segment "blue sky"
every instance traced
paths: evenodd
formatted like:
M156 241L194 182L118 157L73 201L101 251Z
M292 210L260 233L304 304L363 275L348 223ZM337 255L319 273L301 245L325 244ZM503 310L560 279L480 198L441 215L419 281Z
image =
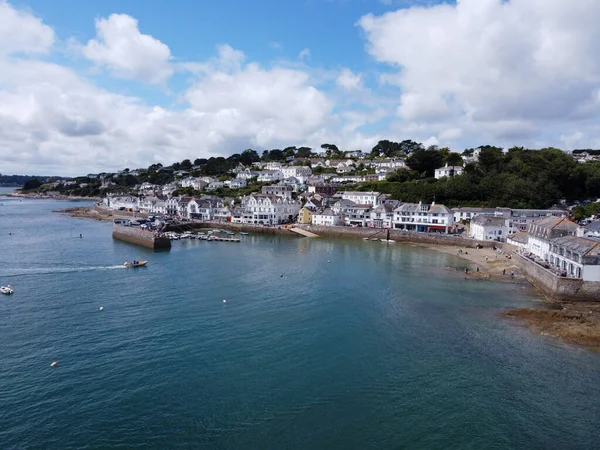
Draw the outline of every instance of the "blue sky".
M381 139L413 139L428 145L449 146L454 152L480 145L575 148L600 147L600 61L600 32L593 19L600 14L600 3L583 0L466 0L445 2L398 0L205 1L123 0L86 1L64 0L0 0L0 131L0 172L35 172L68 174L172 162L186 158L226 155L248 148L262 149L299 145L318 147L326 141L349 150L369 150Z

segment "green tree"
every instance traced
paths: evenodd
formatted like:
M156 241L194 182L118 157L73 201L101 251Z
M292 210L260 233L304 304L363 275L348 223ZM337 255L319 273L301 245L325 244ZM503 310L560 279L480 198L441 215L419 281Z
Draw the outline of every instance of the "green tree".
M425 177L434 177L435 169L443 166L443 158L440 152L434 149L426 149L420 148L413 152L409 158L407 158L406 163L408 167Z
M249 167L252 163L260 161L260 157L256 151L251 149L246 149L241 153L240 158L240 162L244 165Z
M42 186L42 184L40 180L36 179L31 179L24 183L24 184L22 188L23 191L29 191L37 189Z

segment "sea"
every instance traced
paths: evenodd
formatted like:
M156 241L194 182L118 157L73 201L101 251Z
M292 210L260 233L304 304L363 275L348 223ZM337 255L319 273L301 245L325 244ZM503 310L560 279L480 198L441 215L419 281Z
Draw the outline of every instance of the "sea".
M527 284L466 280L460 273L467 263L457 257L407 245L372 241L259 235L242 236L242 243L177 240L169 252L157 252L111 239L111 223L72 218L52 211L91 203L0 197L0 285L12 284L14 296L0 296L0 449L152 449L187 448L229 449L595 449L600 445L600 354L535 333L500 314L510 308L540 307L543 300ZM124 268L123 262L134 259L149 261L146 268Z

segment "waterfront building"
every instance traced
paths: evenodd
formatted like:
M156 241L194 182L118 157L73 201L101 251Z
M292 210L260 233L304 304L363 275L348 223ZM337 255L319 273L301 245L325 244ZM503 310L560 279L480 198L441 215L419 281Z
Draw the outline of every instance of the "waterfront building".
M600 243L596 241L571 235L561 237L551 240L548 255L548 261L552 269L560 270L560 275L565 276L582 279L584 281L589 281L600 282Z
M519 231L527 231L530 224L538 219L546 217L567 217L569 212L565 209L557 207L553 207L548 209L520 209L500 208L496 208L496 212L495 215L510 219L509 224L509 232L512 233Z
M448 208L443 205L436 205L434 201L431 205L420 202L418 204L412 203L404 203L394 210L393 228L397 229L424 232L449 232L453 227L453 212Z
M469 236L477 240L487 241L491 240L496 241L505 241L507 238L509 228L507 222L508 220L501 217L496 217L485 215L477 215L471 220L469 230Z
M228 211L221 211L224 206L220 198L212 196L209 197L195 197L187 203L187 214L184 216L192 219L196 219L208 221L218 219L217 215L221 214L221 219L224 212L226 218Z
M393 226L394 211L395 207L394 203L385 202L370 210L369 226L376 228L392 228Z
M166 211L167 215L174 216L178 215L179 207L179 198L177 197L170 197L165 201L166 207Z
M528 247L528 251L544 261L548 261L550 246L550 241L557 238L567 236L575 236L580 226L564 218L554 217L546 217L531 223L528 230L529 236Z
M297 222L300 224L311 224L312 222L312 218L313 214L311 210L306 207L304 207L300 209L298 216Z
M328 208L323 210L312 215L312 224L322 226L341 226L345 224L344 216L339 214L334 213L332 209Z
M298 214L301 207L299 202L290 198L279 197L274 195L256 194L252 194L245 198L245 213L243 217L243 223L261 224L268 225L276 225L293 221Z

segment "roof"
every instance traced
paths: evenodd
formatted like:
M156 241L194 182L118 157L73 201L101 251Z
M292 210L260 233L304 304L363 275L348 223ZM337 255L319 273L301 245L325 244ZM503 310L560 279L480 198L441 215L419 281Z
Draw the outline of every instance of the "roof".
M455 213L465 212L468 213L475 213L486 214L484 213L494 214L497 210L494 208L472 207L457 207L459 208L454 208L451 210Z
M380 194L379 192L375 192L371 191L367 192L353 191L345 191L341 194L343 195L347 195L360 196L372 195L379 196Z
M564 218L549 216L532 222L532 224L542 228L546 228L554 230L559 230L574 231L578 229L578 225Z
M498 227L507 225L504 218L494 217L483 215L477 215L471 220L471 224L483 226L496 226Z
M586 231L596 232L600 231L600 220L595 220L588 224L585 228Z
M527 244L529 239L529 234L526 232L518 232L514 234L507 238L515 242L523 244Z
M568 249L576 253L580 254L584 256L600 256L600 244L599 242L584 238L575 236L566 236L558 238L552 240L552 243Z

